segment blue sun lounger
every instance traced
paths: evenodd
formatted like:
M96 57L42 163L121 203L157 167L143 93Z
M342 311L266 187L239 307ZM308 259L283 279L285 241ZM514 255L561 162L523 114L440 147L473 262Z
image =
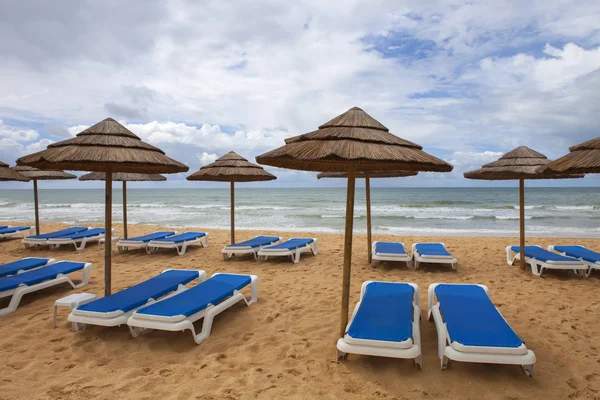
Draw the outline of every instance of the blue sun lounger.
M215 273L211 278L173 296L139 309L133 313L127 322L135 336L153 329L172 331L190 330L196 343L199 344L210 336L213 320L215 316L238 302L243 300L248 306L257 301L257 292L258 278L253 275L230 274L224 273ZM204 318L201 332L197 334L193 323ZM250 300L240 291L250 284L251 294Z
M20 260L0 265L0 278L21 273L26 271L55 263L55 259L49 258L44 258L28 257Z
M225 261L233 257L238 254L253 254L255 260L259 259L257 253L264 247L272 245L278 243L281 239L280 237L272 236L256 236L255 238L238 243L228 245L223 248L221 252Z
M301 253L310 252L314 255L318 254L317 239L315 238L291 238L285 242L269 246L264 247L256 254L260 257L264 257L264 260L271 256L290 256L293 262L296 263L300 261Z
M450 253L447 250L444 243L414 243L412 246L412 258L414 261L414 269L418 268L420 263L450 264L453 270L457 270L457 259Z
M361 296L347 325L344 338L340 338L337 343L338 359L343 358L349 353L394 358L413 359L415 365L421 368L420 311L419 305L420 299L418 286L414 283L365 281L361 289Z
M13 312L17 309L22 297L26 294L37 291L66 282L70 284L74 289L79 288L87 284L89 280L89 273L92 267L91 263L65 261L60 261L53 264L25 272L0 279L0 298L12 296L10 302L6 308L0 309L0 316ZM77 284L66 275L78 271L82 271L82 278L81 282Z
M411 258L407 253L405 249L404 244L400 242L381 242L377 241L372 244L372 255L371 266L374 268L376 261L391 261L406 262L407 266L410 264Z
M562 255L572 257L580 260L588 265L588 270L585 276L589 276L593 269L600 270L600 253L588 249L583 246L575 245L554 245L548 247L548 251L554 251L559 253Z
M155 239L148 242L147 251L150 254L156 252L160 248L175 248L180 256L184 255L189 245L199 244L202 247L207 247L209 237L208 233L202 232L184 232L184 233L160 239Z
M572 271L579 275L587 276L588 268L587 264L578 259L557 254L547 250L539 246L525 246L525 262L530 265L532 273L537 276L541 276L545 269L564 270ZM507 262L510 265L514 265L515 261L520 259L520 246L506 246ZM514 257L511 256L515 253Z
M536 358L534 353L525 346L524 342L520 339L489 298L489 291L486 286L474 284L446 284L434 283L429 286L428 299L429 319L433 318L436 327L438 338L438 355L440 359L442 369L446 369L450 360L465 362L520 365L527 376L532 376Z
M49 245L48 239L63 237L63 236L70 235L76 234L87 230L90 228L79 226L72 227L49 233L30 236L25 237L22 241L26 248L30 246L43 245Z
M177 233L174 231L158 231L150 234L136 237L133 238L121 239L117 242L117 247L120 253L127 250L131 248L142 248L147 250L148 243L154 240L160 240L174 235Z
M69 321L73 322L78 331L87 324L111 327L126 324L129 317L135 310L156 301L164 296L170 295L186 289L185 285L196 279L203 282L207 274L200 270L185 270L169 269L158 275L134 286L108 296L75 308L69 315Z
M93 228L77 233L63 235L59 237L48 238L48 244L52 247L57 248L64 244L70 244L74 245L75 249L78 251L85 249L86 243L98 241L105 237L105 228ZM114 234L114 228L113 231Z
M0 239L6 239L11 238L15 236L18 236L24 238L25 236L24 232L28 230L30 235L32 227L30 226L15 226L13 227L5 227L1 229L0 230Z

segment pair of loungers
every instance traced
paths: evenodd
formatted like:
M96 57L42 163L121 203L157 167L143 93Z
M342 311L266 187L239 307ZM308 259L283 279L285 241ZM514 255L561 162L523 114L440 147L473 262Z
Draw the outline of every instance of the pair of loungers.
M30 235L31 233L32 226L2 226L0 229L0 239L8 239L16 237L21 237L21 238L25 237L25 232L28 231Z
M414 268L418 268L420 263L450 264L453 270L457 270L457 259L448 251L443 243L414 243L412 246L412 254L410 257L407 253L403 243L399 242L381 242L375 241L372 246L372 252L373 254L371 263L374 268L376 261L389 261L406 262L409 267L412 260Z
M75 289L86 285L89 281L89 274L92 267L91 263L67 261L56 261L50 258L26 258L21 260L2 265L0 265L0 298L11 297L8 307L0 309L0 316L14 312L18 307L21 300L24 295L67 282ZM68 275L76 272L82 272L82 278L79 283L75 283Z
M119 292L75 308L69 316L69 320L75 324L77 330L89 325L96 325L108 327L128 325L131 335L136 337L153 329L171 331L179 331L190 330L196 343L199 344L210 336L213 320L216 315L240 301L244 301L248 306L258 300L258 278L253 275L219 273L213 274L211 278L206 280L206 272L200 271L171 269L164 272L146 281ZM202 330L197 334L193 323L203 318ZM240 292L248 285L251 289L250 299ZM196 286L189 288L185 285L195 280L200 281Z
M76 226L53 232L25 237L22 241L25 247L36 246L49 246L52 248L57 248L63 245L73 244L77 251L83 250L87 243L98 241L106 236L104 228L96 228Z
M446 369L450 360L465 362L521 365L526 374L531 376L536 359L534 354L516 334L489 298L489 291L486 286L473 284L445 284L435 283L429 286L428 297L428 318L435 322L438 338L438 353L442 369ZM422 368L421 354L419 287L413 283L405 283L368 281L362 284L360 299L346 328L345 336L337 341L338 357L343 358L349 353L375 356L412 359L417 367Z
M199 245L202 247L208 247L209 234L204 232L186 232L179 234L174 231L161 231L145 235L132 238L122 239L117 242L119 253L131 249L145 249L148 254L154 253L160 248L175 249L180 256L185 254L188 246L193 245Z
M258 236L254 238L240 243L225 246L222 250L223 258L227 260L237 255L253 254L256 261L261 257L266 260L270 257L279 256L290 257L295 264L300 261L301 254L309 252L314 255L318 254L318 244L316 238L292 238L280 244L281 238L273 236Z
M579 275L588 276L593 269L600 269L600 254L587 249L582 246L551 246L546 250L539 246L525 246L524 252L525 262L530 265L532 273L537 276L541 276L544 271L548 269L557 270L565 270L572 271ZM519 246L510 246L506 247L507 263L512 266L521 256Z

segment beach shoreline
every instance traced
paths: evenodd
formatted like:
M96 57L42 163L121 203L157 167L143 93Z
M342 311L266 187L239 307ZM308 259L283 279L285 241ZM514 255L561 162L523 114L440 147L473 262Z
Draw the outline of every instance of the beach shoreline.
M284 257L257 263L251 256L224 262L220 250L229 240L229 230L207 229L210 236L208 248L190 248L185 256L177 256L174 250L161 250L152 256L140 251L112 255L113 293L149 278L168 268L203 269L210 275L216 272L250 273L259 276L259 302L248 307L240 303L216 317L211 337L197 346L188 332L155 332L133 339L126 328L91 327L81 332L71 332L65 308L59 309L57 329L51 329L53 301L75 292L104 293L103 254L93 242L82 253L66 246L56 250L44 248L25 249L18 239L0 242L4 263L29 256L93 262L90 284L73 292L67 284L25 296L18 311L0 318L0 347L5 362L0 399L140 398L257 399L287 398L402 399L434 398L455 399L595 398L600 391L600 340L600 285L600 274L595 273L587 280L565 272L550 272L539 278L506 263L505 246L519 244L516 237L404 236L375 234L372 240L403 241L408 250L414 241L443 242L460 261L457 273L448 267L426 265L414 271L401 264L387 263L371 268L367 261L366 236L358 234L353 239L351 310L357 301L363 280L410 281L420 285L423 371L413 368L412 361L351 355L345 361L337 362L335 345L338 331L342 277L343 235L317 232L236 231L238 242L262 233L286 237L317 237L319 244L319 255L305 255L297 265ZM449 370L440 371L435 326L426 320L427 288L433 282L481 283L490 287L490 298L537 358L533 379L526 377L517 366L451 363ZM526 244L573 244L573 238L538 238L528 235ZM160 230L160 225L129 225L129 237ZM576 243L600 250L600 239L577 239ZM43 233L64 228L66 223L41 223ZM122 235L122 224L115 224L117 237ZM204 229L180 228L179 232Z

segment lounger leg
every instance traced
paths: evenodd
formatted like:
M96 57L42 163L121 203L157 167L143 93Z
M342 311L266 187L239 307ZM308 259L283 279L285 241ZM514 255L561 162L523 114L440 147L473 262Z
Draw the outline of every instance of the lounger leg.
M441 370L443 370L447 369L450 360L444 355L441 360Z
M413 360L415 366L422 370L422 358L423 357L419 356Z
M337 352L337 357L338 361L344 359L348 358L347 357L347 353L343 352L338 349Z
M178 253L179 256L183 256L186 252L187 248L187 243L184 243L181 248L182 249L177 249Z
M532 377L533 376L534 366L533 364L529 365L522 365L521 367L526 375L530 377Z
M53 321L52 328L55 329L56 327L57 308L56 304L55 306L54 304L53 311Z

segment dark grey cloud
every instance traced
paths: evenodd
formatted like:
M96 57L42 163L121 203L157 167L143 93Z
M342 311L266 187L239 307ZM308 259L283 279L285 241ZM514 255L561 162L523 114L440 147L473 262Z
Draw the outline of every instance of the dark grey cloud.
M69 138L72 136L66 127L62 126L46 126L45 128L47 132L50 136L62 138Z
M145 118L147 114L147 110L144 108L137 108L126 105L113 103L105 103L104 107L111 117L124 118L128 120L139 120Z

